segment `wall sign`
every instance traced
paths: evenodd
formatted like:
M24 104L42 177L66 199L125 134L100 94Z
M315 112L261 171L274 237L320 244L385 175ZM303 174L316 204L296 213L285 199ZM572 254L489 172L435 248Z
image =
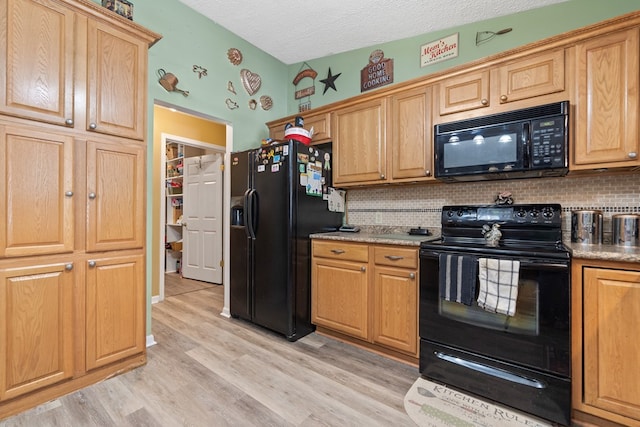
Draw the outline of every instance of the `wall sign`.
M393 59L385 58L382 50L378 49L369 54L369 62L361 71L361 92L373 89L393 83Z
M295 99L299 100L299 113L311 109L311 103L310 99L311 95L315 94L315 79L317 76L317 72L313 69L305 62L293 81L296 90L294 95ZM303 79L311 79L311 85L298 89L298 86Z
M433 41L421 46L420 50L421 66L422 67L446 60L454 58L458 56L458 51L459 41L458 43L459 33L456 33L449 36Z

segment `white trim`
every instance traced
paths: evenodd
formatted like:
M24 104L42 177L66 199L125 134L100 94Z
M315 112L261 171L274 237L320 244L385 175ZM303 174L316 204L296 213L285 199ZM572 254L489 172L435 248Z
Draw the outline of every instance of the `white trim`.
M161 167L160 176L161 180L160 191L160 228L158 246L160 249L159 266L160 270L159 275L159 296L152 297L152 301L157 298L157 302L163 301L165 297L164 293L165 283L164 277L165 273L165 266L166 252L164 248L165 236L166 232L165 228L166 224L166 190L165 186L166 178L166 146L168 142L173 142L205 149L211 151L218 153L224 153L227 149L213 144L163 132L161 135ZM223 211L226 211L227 201L231 199L223 197ZM229 130L231 127L227 123L227 141ZM224 224L227 223L228 218L222 222L224 231ZM223 234L223 248L224 246L224 232ZM227 173L225 168L225 178ZM226 215L231 215L227 211Z
M153 334L151 334L146 336L146 346L147 348L157 344L157 343L154 338Z
M231 181L230 169L231 165L231 154L233 151L233 129L231 125L227 123L226 128L225 163L224 174L224 206L228 207L223 212L223 260L225 268L223 268L224 303L222 312L220 314L225 317L230 317L230 269L226 266L230 266L230 238L228 232L230 221Z
M152 296L151 303L151 304L155 304L161 302L162 300L159 295L157 296Z

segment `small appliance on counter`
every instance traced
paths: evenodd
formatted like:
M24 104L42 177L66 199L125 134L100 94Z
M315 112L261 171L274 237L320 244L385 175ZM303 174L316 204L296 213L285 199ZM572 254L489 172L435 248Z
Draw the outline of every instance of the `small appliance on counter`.
M603 215L601 210L576 210L572 211L571 220L572 231L571 234L571 241L575 243L594 244L601 244L603 240Z
M612 243L617 245L630 246L640 246L640 214L620 214L612 216Z

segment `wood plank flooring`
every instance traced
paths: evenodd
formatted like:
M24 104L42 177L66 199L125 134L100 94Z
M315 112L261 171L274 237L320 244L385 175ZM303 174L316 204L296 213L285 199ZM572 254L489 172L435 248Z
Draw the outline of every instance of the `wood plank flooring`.
M225 318L219 315L223 305L223 286L188 282L179 289L170 289L174 284L167 280L164 302L152 305L152 331L158 344L148 348L148 364L140 368L89 387L0 422L1 426L251 426L416 426L405 413L403 406L404 395L419 375L417 368L394 361L314 333L292 344L280 336L241 320Z

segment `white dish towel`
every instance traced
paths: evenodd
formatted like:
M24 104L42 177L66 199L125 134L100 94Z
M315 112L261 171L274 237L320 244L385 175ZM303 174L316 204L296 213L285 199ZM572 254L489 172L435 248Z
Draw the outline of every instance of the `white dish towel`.
M515 315L518 290L519 272L520 262L516 260L495 259L487 258L479 258L478 262L479 274L478 272L479 283L478 306L488 311L499 313L511 316Z

